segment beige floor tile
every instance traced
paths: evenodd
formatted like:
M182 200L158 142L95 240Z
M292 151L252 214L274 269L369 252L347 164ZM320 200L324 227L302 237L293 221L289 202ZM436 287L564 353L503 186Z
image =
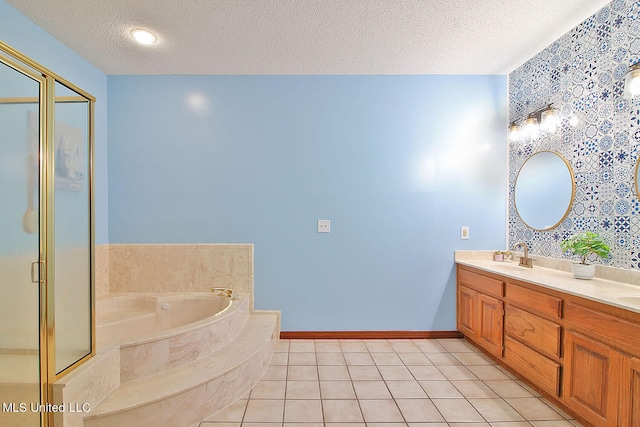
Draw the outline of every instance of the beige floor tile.
M402 415L407 422L436 422L445 421L430 399L396 399L396 403Z
M287 381L286 386L286 399L320 399L320 390L318 381Z
M490 380L483 382L500 396L500 397L505 398L534 397L529 391L520 385L517 381L511 380Z
M414 398L419 399L428 397L427 395L418 382L414 380L409 381L386 381L386 384L393 397L396 399L403 399Z
M461 362L450 353L435 353L431 354L427 354L427 356L432 363L433 364L438 366L457 365L461 365ZM474 354L473 352L469 354Z
M416 380L446 380L446 377L438 370L436 366L408 366L409 371L410 371Z
M263 374L262 380L286 380L287 374L287 366L280 366L272 365L268 367L268 368L264 375Z
M477 376L466 367L461 365L457 366L437 366L444 376L451 381L460 380L478 380Z
M333 380L349 380L350 378L348 368L344 365L342 366L319 366L317 367L320 380L322 381Z
M376 366L349 366L348 369L350 376L352 380L381 380L382 378Z
M491 427L489 423L484 422L481 422L477 423L448 423L449 427Z
M419 381L419 383L423 389L426 393L428 397L433 398L463 398L463 396L458 390L451 382L447 381Z
M324 427L324 423L320 422L316 423L317 422L306 423L308 422L288 422L284 421L283 427Z
M422 353L397 353L398 357L401 359L404 364L409 366L412 365L433 365L430 359Z
M356 399L356 396L354 390L352 381L320 381L320 390L322 399Z
M374 422L372 423L366 423L367 427L406 427L409 425L406 423L402 422L388 423L386 422L382 423L378 423ZM431 427L433 426L428 426Z
M344 358L347 365L374 365L374 361L369 353L357 352L349 353L344 353Z
M317 364L325 366L334 365L345 365L346 363L342 352L317 352L316 355Z
M322 353L326 352L335 353L341 353L342 351L339 340L315 340L315 348L317 353Z
M419 353L421 352L420 348L411 340L388 340L393 349L398 353L408 353L412 352Z
M326 423L336 423L353 422L360 423L364 422L360 408L357 400L322 400L324 419Z
M238 400L226 408L212 415L205 419L205 421L232 422L238 422L242 421L248 401L246 400Z
M279 400L285 398L285 389L286 381L276 381L262 380L256 384L256 385L252 390L250 396L251 399L274 399Z
M287 380L291 381L302 380L318 380L318 366L293 366L289 365L287 375Z
M433 402L447 422L458 422L462 423L467 422L484 422L485 420L475 408L465 399L432 399Z
M204 421L199 424L198 423L198 427L241 427L241 423L239 422L208 422Z
M378 353L371 353L371 357L372 357L376 365L403 365L403 361L398 356L395 352L390 352L384 353L383 351Z
M549 406L540 399L533 397L531 398L508 398L504 400L518 411L525 418L530 421L537 420L562 420L565 418Z
M360 405L364 419L366 423L375 422L402 422L403 418L394 400L390 399L385 400L360 400Z
M244 423L251 422L283 422L284 400L251 399L248 403L243 420Z
M413 423L411 422L406 424L409 427L447 427L450 425L447 423ZM383 427L385 426L381 426L379 427Z
M374 380L368 380L364 381L353 381L353 386L355 390L356 396L359 399L391 399L391 395L384 381Z
M252 422L243 422L241 427L279 427L283 424L281 423L272 423Z
M384 380L414 380L414 378L410 371L404 366L388 366L382 365L377 367Z
M507 380L511 378L495 366L491 365L468 365L467 368L476 375L479 379L484 380Z
M571 427L580 426L582 425L576 422L574 425L573 423L569 421L564 421L555 420L551 421L531 421L531 425L534 427Z
M494 365L493 361L492 361L482 354L481 353L463 352L461 353L451 353L451 355L461 363L466 366L477 365Z
M322 406L320 400L296 400L288 399L285 401L284 412L284 422L323 422Z
M316 356L316 352L289 352L289 365L316 365L317 363Z
M510 405L504 400L499 398L493 399L477 399L469 399L469 401L484 418L487 422L510 421L523 421L525 420L520 413L519 413Z
M350 352L369 352L363 341L359 340L340 340L340 344L343 352L345 353Z
M351 422L353 423L326 423L325 421L325 427L365 427L365 423Z
M283 366L288 364L288 353L286 352L282 352L280 353L273 353L272 359L270 364L273 365Z
M414 344L424 353L427 354L447 352L447 350L439 344L436 340L428 339L424 339L420 340L413 340Z
M289 352L315 352L315 340L295 339L297 340L290 340L289 348Z
M493 422L489 424L492 427L530 427L533 425L527 421L508 421L506 422ZM569 427L573 427L574 426L569 425ZM556 427L554 426L548 426L551 427Z
M499 396L489 387L484 383L480 381L472 381L462 380L460 381L452 381L452 383L460 392L465 398L498 398Z
M370 353L385 353L394 352L394 350L387 340L369 340L364 342L367 348Z
M479 352L473 346L469 344L463 339L438 339L437 342L450 352Z
M274 351L277 352L288 352L289 350L289 342L291 341L284 339L279 339L276 343Z

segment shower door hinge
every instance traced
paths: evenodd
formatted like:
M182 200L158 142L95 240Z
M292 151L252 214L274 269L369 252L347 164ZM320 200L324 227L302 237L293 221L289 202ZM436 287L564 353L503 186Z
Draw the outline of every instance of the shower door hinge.
M45 265L44 261L40 261L36 262L32 262L31 265L31 282L34 283L40 283L44 282L45 272Z

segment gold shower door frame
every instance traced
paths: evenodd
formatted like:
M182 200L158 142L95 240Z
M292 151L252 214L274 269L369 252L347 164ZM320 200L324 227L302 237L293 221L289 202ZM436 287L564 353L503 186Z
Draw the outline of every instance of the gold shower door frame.
M40 99L26 98L10 98L0 99L0 103L39 103L39 208L40 212L39 255L39 297L40 401L42 405L53 404L53 385L56 380L68 373L95 355L95 229L93 166L94 162L94 108L96 98L0 41L0 62L40 82ZM54 138L55 122L54 118L55 104L62 102L88 102L87 131L88 160L89 244L89 257L91 344L90 352L59 372L56 372L55 356L56 354L55 331L55 230L54 226L55 190L55 149ZM80 95L69 97L55 97L55 86L57 82ZM41 418L41 427L53 427L53 412L43 412Z

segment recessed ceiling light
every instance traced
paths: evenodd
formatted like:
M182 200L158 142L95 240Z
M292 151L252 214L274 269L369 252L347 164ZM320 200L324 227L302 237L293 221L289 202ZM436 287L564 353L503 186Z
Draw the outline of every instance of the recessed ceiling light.
M130 35L139 43L145 45L151 45L157 41L157 36L151 32L147 30L141 28L138 28L131 30Z

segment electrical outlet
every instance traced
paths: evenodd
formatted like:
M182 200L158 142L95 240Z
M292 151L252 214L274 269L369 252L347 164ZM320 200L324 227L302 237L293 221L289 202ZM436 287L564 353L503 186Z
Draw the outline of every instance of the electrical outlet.
M460 239L466 240L469 239L469 226L461 226L460 231Z
M329 233L330 231L330 220L318 220L317 223L317 232L320 233Z

